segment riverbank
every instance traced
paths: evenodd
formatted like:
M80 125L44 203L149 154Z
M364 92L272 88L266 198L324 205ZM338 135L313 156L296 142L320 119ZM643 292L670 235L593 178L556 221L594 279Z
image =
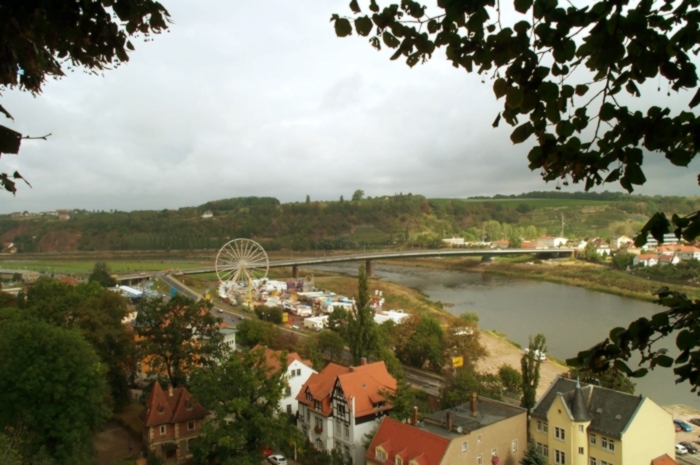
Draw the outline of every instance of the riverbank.
M693 298L700 298L700 290L696 287L677 285L669 285L631 275L623 271L615 270L606 266L575 260L527 261L497 260L487 264L481 263L480 259L468 258L423 258L410 260L393 260L384 263L405 266L417 266L430 268L472 272L543 281L584 288L590 290L653 303L656 299L653 293L661 287L666 285Z

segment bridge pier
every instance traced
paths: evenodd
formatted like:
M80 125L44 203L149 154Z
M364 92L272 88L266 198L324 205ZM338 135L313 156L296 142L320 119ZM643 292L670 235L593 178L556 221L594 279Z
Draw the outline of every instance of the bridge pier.
M293 265L292 268L292 278L294 279L298 279L299 277L299 270L298 265Z
M373 277L374 266L372 260L366 260L365 266L366 268L366 273L368 277Z

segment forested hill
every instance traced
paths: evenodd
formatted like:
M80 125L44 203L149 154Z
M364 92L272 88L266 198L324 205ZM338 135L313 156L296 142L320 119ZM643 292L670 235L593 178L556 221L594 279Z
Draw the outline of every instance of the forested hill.
M70 220L60 220L54 216L0 216L0 240L4 243L13 242L19 252L50 252L110 250L198 249L217 248L229 239L243 237L256 239L269 249L291 248L295 250L371 248L393 246L438 246L441 238L457 236L473 240L496 240L519 236L528 239L544 234L561 234L563 221L564 234L572 239L619 234L634 234L652 212L657 211L687 213L700 210L700 198L631 196L617 193L583 193L533 192L514 196L461 199L428 199L421 195L403 194L350 201L313 201L285 203L271 197L246 197L211 201L197 207L187 207L176 210L122 212L92 212L81 210L69 212ZM212 211L214 218L201 218L204 211Z

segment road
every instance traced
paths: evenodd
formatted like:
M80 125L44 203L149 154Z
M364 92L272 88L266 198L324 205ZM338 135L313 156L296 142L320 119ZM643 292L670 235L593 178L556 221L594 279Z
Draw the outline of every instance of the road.
M414 367L403 366L407 381L416 388L421 390L433 396L438 397L441 389L443 379L439 375L412 368ZM234 327L242 321L242 318L249 318L251 314L234 310L231 306L219 304L215 304L212 312L217 316L222 318L230 327ZM196 300L200 300L202 296L179 281L171 276L159 272L156 276L181 293ZM294 334L299 337L308 337L307 333L282 327L278 327L282 330ZM349 358L349 352L346 348L346 357Z

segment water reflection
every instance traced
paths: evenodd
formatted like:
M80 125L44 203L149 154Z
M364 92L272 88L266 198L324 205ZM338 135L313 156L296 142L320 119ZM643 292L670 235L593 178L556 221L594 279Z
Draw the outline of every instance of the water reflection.
M431 300L451 304L444 309L456 315L469 311L478 312L480 319L480 327L506 333L508 338L523 345L527 345L528 337L540 332L546 335L550 355L562 359L570 358L577 352L603 340L611 329L618 326L627 326L632 320L644 316L648 317L663 309L657 305L574 287L533 280L519 279L476 273L376 264L374 269L376 277L416 289L428 296ZM687 383L676 386L671 369L658 369L644 378L637 381L637 392L648 396L663 405L681 403L700 409L700 399L690 391ZM319 267L319 269L357 275L357 264L350 263ZM671 356L677 354L673 337L666 345Z

